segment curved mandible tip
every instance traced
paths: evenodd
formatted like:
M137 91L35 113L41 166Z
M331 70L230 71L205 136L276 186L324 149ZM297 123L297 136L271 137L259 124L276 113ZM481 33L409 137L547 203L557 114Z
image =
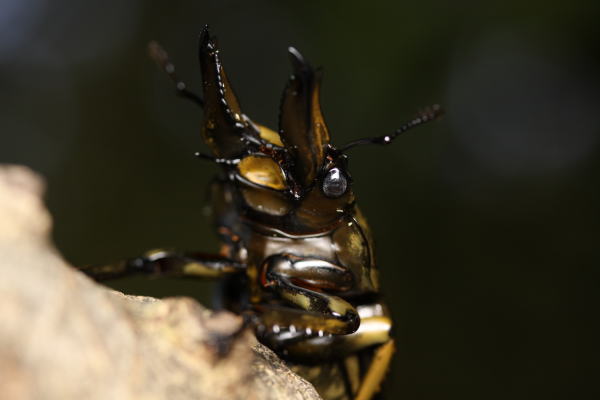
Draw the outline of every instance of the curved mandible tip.
M208 25L204 26L199 41L199 58L202 75L205 118L202 133L205 141L211 149L214 155L219 158L234 158L246 151L247 143L243 138L259 135L241 111L240 104L228 79L222 64L219 50L215 37L211 36Z
M313 69L311 66L297 49L291 46L287 48L289 57L294 73L306 73Z

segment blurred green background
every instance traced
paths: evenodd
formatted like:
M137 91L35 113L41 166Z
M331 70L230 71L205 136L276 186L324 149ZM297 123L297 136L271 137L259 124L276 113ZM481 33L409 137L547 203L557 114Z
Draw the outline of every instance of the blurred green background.
M599 8L592 2L528 1L285 2L197 1L161 2L105 0L0 0L0 162L23 163L42 173L48 180L47 202L55 220L54 242L72 264L99 263L137 255L155 246L214 251L218 245L205 215L205 189L216 168L191 156L195 150L206 150L198 134L202 113L194 104L175 97L171 83L146 56L146 42L156 38L170 53L180 73L194 89L201 86L196 50L198 33L206 22L219 37L225 64L246 113L259 122L276 125L280 94L288 74L286 46L297 46L310 61L325 68L322 104L335 143L391 132L424 105L439 102L448 111L445 118L398 139L392 147L364 147L352 151L350 165L360 203L375 233L383 289L394 313L398 351L385 389L390 399L500 399L569 398L582 391L597 357L592 354L594 309L589 305L599 281L591 274L598 264L600 148L600 40ZM193 295L208 303L210 285L193 282L126 280L114 284L124 291L154 295Z

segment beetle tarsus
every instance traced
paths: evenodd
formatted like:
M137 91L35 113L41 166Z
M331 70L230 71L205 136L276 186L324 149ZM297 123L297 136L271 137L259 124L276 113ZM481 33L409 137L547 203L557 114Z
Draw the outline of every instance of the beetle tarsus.
M217 278L245 271L245 265L219 255L200 253L179 253L169 250L151 250L143 256L124 260L112 264L85 266L80 270L96 280L104 280L140 274L187 278Z

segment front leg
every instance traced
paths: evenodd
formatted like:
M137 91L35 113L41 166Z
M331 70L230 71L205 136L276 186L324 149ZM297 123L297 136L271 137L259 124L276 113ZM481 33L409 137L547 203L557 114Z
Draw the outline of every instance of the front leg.
M261 280L263 286L277 293L289 306L257 305L265 331L263 337L270 342L280 342L284 338L294 340L308 336L322 336L326 334L343 335L352 333L358 329L360 320L357 310L348 302L339 296L325 292L330 291L339 293L349 290L353 283L353 277L347 269L324 260L312 258L303 258L288 254L273 255L266 259L263 265ZM286 335L278 334L282 329L287 329Z
M246 266L222 256L202 253L180 253L163 249L151 251L140 257L127 259L114 263L102 265L93 265L81 267L81 271L98 281L117 278L137 274L147 274L164 277L172 277L217 278L243 271Z

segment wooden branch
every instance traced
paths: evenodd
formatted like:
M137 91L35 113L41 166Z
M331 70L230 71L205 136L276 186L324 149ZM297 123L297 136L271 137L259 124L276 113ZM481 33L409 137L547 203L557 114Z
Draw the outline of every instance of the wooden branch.
M216 399L321 399L311 385L290 371L274 353L257 342L249 330L234 339L228 354L219 353L221 340L240 327L241 319L232 313L213 313L190 298L173 298L162 300L146 297L127 296L98 285L66 263L50 242L51 217L42 202L43 186L40 178L25 167L0 165L0 319L0 399L7 399Z

